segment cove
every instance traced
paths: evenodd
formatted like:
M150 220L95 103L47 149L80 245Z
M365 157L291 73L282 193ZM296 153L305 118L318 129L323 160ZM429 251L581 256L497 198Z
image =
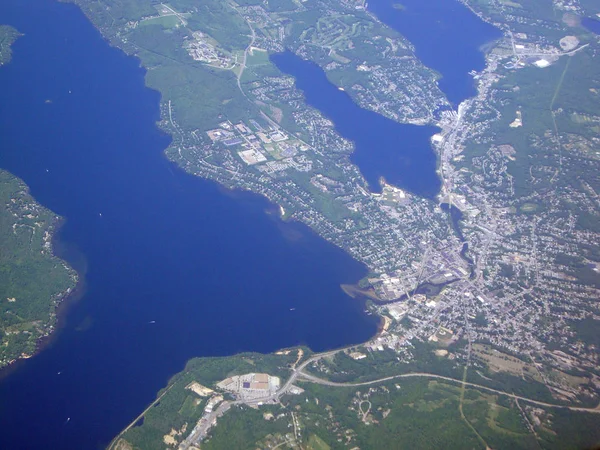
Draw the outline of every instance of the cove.
M271 60L281 71L294 77L297 88L303 91L307 104L317 109L333 122L336 130L341 136L354 142L355 150L350 159L356 164L367 181L372 191L380 191L379 178L383 177L387 182L425 198L434 198L440 190L440 182L436 170L437 160L430 143L430 137L439 130L435 127L400 124L379 114L359 107L346 92L340 90L328 80L324 71L315 63L304 60L290 51L271 55Z
M0 3L0 18L24 34L15 44L12 63L0 68L0 166L24 179L36 200L67 219L59 237L62 243L86 258L86 292L64 315L65 324L49 347L31 359L21 362L0 381L0 449L92 449L104 446L149 403L172 375L181 370L190 357L234 354L243 351L267 352L302 343L317 351L365 341L377 331L376 319L363 313L364 305L342 293L341 283L354 283L366 274L366 268L298 223L287 224L264 212L274 207L261 197L244 193L225 193L215 184L184 173L164 158L163 151L170 140L154 126L159 117L159 94L144 87L144 71L138 61L109 46L76 6L49 0L5 0Z
M482 20L457 0L368 0L368 10L376 15L381 21L406 37L416 47L416 56L428 67L438 72L442 77L439 81L440 88L455 106L464 100L475 95L476 91L472 78L468 73L473 70L480 71L485 67L485 59L481 47L502 36L501 31Z

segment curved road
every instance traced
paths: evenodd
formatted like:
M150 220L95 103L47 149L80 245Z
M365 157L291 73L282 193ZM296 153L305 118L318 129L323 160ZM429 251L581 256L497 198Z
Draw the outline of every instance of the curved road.
M241 63L239 72L237 76L237 84L239 88L243 95L247 97L241 86L241 78L245 69L248 53L251 49L255 41L256 35L255 31L250 22L251 21L246 20L244 16L236 9L238 13L246 22L251 31L251 41L245 50L242 63Z
M370 381L355 383L344 383L334 382L320 378L299 370L298 376L307 381L328 386L341 387L354 387L372 385L396 379L403 378L417 377L439 379L491 392L545 407L560 408L568 409L574 411L593 413L600 414L600 405L595 408L590 408L578 407L548 403L509 393L474 383L468 382L440 375L428 373L409 373L386 377L379 379Z
M186 450L193 445L197 445L205 438L209 431L216 423L217 419L227 412L232 406L246 404L253 407L259 406L265 403L277 403L281 397L287 393L295 381L304 381L334 387L355 387L372 385L403 378L425 378L436 379L497 394L543 407L567 409L573 411L600 414L600 405L594 408L589 408L547 403L474 383L441 375L423 372L406 373L363 382L345 383L330 381L305 372L307 366L325 357L332 356L347 349L343 348L315 355L309 358L293 370L290 376L283 386L274 393L270 395L248 401L243 400L225 401L221 403L217 409L202 417L188 436L178 447L179 450ZM167 393L168 389L114 439L110 447L111 450L122 435L134 424L157 402Z

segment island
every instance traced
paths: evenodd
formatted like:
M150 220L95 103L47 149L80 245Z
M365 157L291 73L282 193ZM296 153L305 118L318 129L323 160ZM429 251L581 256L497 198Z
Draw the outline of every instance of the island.
M0 321L0 368L7 366L19 359L32 357L43 338L47 337L55 330L57 319L56 308L75 288L78 278L76 272L63 261L53 254L52 240L61 219L55 214L35 201L24 182L7 171L0 169ZM8 26L0 26L0 66L9 63L11 58L11 45L19 36L18 31Z
M262 194L281 207L282 218L302 222L367 266L370 275L346 291L369 298L367 309L381 316L381 332L365 344L315 355L308 349L284 349L272 355L251 354L193 360L113 442L110 448L374 448L407 447L540 448L590 447L600 442L600 333L600 217L599 190L600 96L599 38L581 26L579 18L600 13L599 7L589 0L541 1L461 0L478 16L502 30L503 36L487 48L485 69L473 73L478 94L454 108L437 85L437 74L420 63L410 42L375 18L360 0L197 2L178 0L167 3L74 0L112 44L139 58L146 70L146 83L162 94L160 126L174 138L165 154L187 171L229 187ZM430 143L437 156L441 190L433 199L384 182L370 186L351 159L355 144L342 136L322 112L310 106L293 78L281 72L270 57L286 50L321 67L331 83L344 90L358 106L400 123L437 126Z

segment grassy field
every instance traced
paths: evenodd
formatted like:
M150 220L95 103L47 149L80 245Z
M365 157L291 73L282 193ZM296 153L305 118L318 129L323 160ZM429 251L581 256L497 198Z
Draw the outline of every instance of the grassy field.
M505 372L519 377L526 376L530 377L538 381L542 381L537 371L533 365L525 362L517 358L494 349L491 346L482 344L473 344L473 356L478 359L486 363L490 371L495 372Z

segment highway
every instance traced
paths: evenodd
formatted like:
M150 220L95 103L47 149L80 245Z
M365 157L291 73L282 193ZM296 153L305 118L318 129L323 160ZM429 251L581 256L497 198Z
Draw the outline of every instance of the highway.
M300 374L304 380L319 384L336 387L355 387L372 385L401 378L410 378L414 377L438 379L494 393L540 406L546 407L567 409L573 411L600 414L600 406L592 408L577 407L566 405L555 404L539 401L485 386L448 377L434 374L422 372L409 373L386 377L379 379L365 382L353 383L339 383L326 380L304 372Z
M240 11L235 8L238 13L246 22L251 32L251 40L249 44L244 51L243 60L240 66L239 71L237 77L237 83L238 87L244 96L247 97L246 93L244 91L241 86L241 79L244 71L246 67L248 52L251 50L256 38L256 33L249 20L246 19Z

